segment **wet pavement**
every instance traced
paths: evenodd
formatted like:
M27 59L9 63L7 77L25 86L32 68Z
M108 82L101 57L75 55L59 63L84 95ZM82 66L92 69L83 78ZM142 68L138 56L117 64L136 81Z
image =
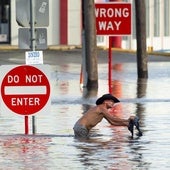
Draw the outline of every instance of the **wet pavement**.
M40 113L36 115L36 134L31 133L32 129L30 124L30 134L24 136L24 121L21 115L9 113L0 113L0 169L5 170L21 169L28 170L50 170L61 169L65 170L70 169L78 170L83 169L88 170L96 170L100 169L107 170L153 170L157 169L166 170L170 169L169 160L170 162L170 123L170 104L169 106L170 98L170 68L170 58L161 56L149 56L148 68L149 78L141 80L137 78L136 58L135 54L117 52L113 50L112 90L114 95L120 99L121 103L116 106L113 113L124 118L128 117L131 113L137 115L140 119L141 128L143 132L143 136L139 138L136 134L133 139L126 127L114 127L104 120L92 130L92 137L88 140L81 140L74 139L72 127L78 118L90 107L94 105L97 98L103 94L108 92L108 68L107 59L108 51L98 50L98 62L99 88L95 91L88 91L80 86L81 54L81 49L74 49L72 50L59 51L51 50L44 51L44 64L49 64L51 67L50 81L52 89L50 112L44 113ZM19 50L11 51L0 51L0 65L21 64L25 64L25 51ZM31 115L30 117L30 123L31 125Z

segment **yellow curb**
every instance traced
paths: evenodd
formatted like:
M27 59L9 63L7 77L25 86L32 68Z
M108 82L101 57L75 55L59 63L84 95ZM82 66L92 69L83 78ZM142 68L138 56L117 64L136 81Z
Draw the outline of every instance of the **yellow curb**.
M59 46L48 46L48 49L51 50L69 50L77 48L75 47L77 46L73 46L69 45L71 46L61 45Z
M0 50L18 50L19 49L18 46L8 45L0 45Z
M147 51L147 54L150 55L163 56L165 56L170 57L170 53L168 52L161 52L151 51ZM121 52L130 53L136 53L136 50L131 50L119 48L112 48L113 51Z
M80 49L83 47L80 45L79 46L77 45L51 45L50 47L49 45L47 49L50 50L65 50ZM2 44L4 45L0 45L0 50L19 50L19 47L15 45L6 45ZM147 54L150 55L162 56L166 56L169 57L170 55L170 53L168 52L159 52L151 51L147 51ZM136 53L136 50L132 50L119 48L112 48L112 51L114 51L128 53ZM96 48L103 50L108 50L108 47L103 46L99 46Z

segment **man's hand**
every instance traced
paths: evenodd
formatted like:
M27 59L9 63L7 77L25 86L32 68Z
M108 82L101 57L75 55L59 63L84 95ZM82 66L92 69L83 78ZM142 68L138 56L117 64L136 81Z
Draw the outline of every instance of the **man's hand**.
M133 138L133 133L134 127L135 125L138 131L138 136L142 136L142 133L139 127L139 118L136 116L130 116L129 120L128 118L129 122L128 129L131 133Z
M129 122L134 120L136 116L135 115L131 115L128 120L129 120Z

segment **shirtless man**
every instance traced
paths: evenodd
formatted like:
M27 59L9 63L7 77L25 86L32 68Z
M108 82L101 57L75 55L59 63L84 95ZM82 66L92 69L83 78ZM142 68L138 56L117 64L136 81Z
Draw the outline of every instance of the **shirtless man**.
M114 104L120 102L118 99L110 94L106 94L96 100L96 106L95 106L87 111L75 124L73 128L74 129L74 133L76 138L88 138L90 129L91 129L99 123L104 118L111 124L117 126L128 126L130 120L132 120L136 117L134 116L130 116L129 119L122 119L117 117L110 114L109 115L108 109L112 108Z

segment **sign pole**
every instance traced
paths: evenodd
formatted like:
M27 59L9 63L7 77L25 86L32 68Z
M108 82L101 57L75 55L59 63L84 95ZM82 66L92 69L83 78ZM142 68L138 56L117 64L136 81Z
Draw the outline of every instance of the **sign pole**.
M35 51L35 27L34 29L35 19L34 21L35 11L34 4L33 0L30 0L30 21L31 35L31 50L34 51ZM36 132L35 120L35 116L32 116L32 133L35 134Z
M109 44L108 59L108 79L109 93L112 94L112 43L111 45L112 41L112 39L109 35Z
M16 20L19 26L24 27L31 27L29 28L19 28L19 48L22 49L31 49L34 59L37 54L35 51L35 47L37 49L46 49L47 47L47 32L46 28L35 28L37 27L48 26L49 24L49 0L37 1L39 0L17 0L16 3ZM36 130L35 125L35 116L32 116L32 130L33 134L34 134ZM42 55L39 57L40 52L39 51L38 57L42 59ZM27 8L29 4L30 6L31 7ZM36 16L37 12L38 10L38 16L37 14ZM30 20L27 19L30 18ZM28 118L24 119L27 120L27 119ZM27 65L27 60L26 63ZM34 63L35 65L35 60Z
M31 36L31 50L34 51L35 51L35 30L34 26L35 22L34 19L35 13L34 4L33 0L30 0L30 22Z
M28 116L25 116L25 134L28 134L29 132L28 120Z

